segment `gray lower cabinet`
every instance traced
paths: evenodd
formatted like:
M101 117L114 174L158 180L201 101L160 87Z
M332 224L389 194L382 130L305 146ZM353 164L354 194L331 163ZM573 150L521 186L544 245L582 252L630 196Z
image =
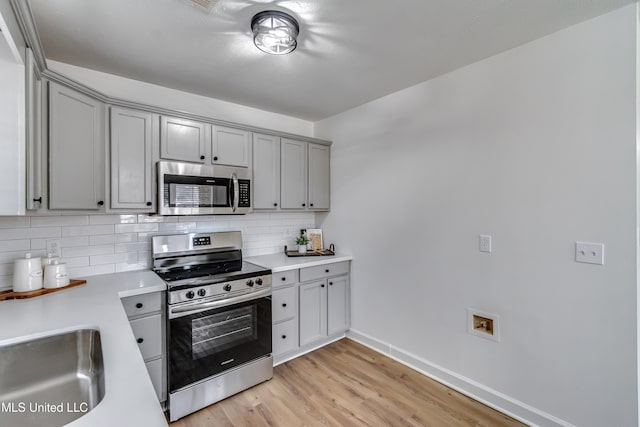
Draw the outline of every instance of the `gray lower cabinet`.
M161 402L166 401L166 355L164 311L164 292L156 292L123 298L122 302L133 332L146 366L152 383Z
M272 335L274 360L277 364L327 343L343 334L350 326L349 278L350 262L346 261L318 266L273 273L272 316L273 324Z
M65 210L104 210L104 184L105 158L104 141L105 107L103 103L77 91L51 81L49 87L49 208Z

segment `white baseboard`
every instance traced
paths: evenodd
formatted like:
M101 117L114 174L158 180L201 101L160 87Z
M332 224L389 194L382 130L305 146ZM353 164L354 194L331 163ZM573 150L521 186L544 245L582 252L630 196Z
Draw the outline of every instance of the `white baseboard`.
M488 387L473 380L430 362L408 352L363 333L350 329L345 336L393 359L445 385L467 396L531 426L576 427L570 423Z

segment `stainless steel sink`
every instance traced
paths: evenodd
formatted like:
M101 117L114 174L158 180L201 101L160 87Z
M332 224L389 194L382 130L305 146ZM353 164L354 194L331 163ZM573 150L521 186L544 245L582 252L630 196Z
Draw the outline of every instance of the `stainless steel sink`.
M62 426L85 415L101 402L105 393L104 369L100 336L99 330L85 329L0 346L0 426L38 427L45 426L55 427Z

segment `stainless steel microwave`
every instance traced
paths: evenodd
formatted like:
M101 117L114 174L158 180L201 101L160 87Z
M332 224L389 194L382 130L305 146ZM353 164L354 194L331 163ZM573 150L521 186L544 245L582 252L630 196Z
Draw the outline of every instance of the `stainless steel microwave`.
M251 189L250 170L246 168L239 168L224 166L211 166L178 162L160 161L158 165L158 181L159 215L188 215L245 214L251 211Z

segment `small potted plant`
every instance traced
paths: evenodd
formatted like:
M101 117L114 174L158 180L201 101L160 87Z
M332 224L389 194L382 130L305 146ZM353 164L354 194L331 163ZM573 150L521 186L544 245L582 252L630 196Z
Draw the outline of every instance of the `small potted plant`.
M310 241L307 236L304 234L299 236L298 236L295 241L298 246L298 252L302 254L306 253L307 251L307 245Z

